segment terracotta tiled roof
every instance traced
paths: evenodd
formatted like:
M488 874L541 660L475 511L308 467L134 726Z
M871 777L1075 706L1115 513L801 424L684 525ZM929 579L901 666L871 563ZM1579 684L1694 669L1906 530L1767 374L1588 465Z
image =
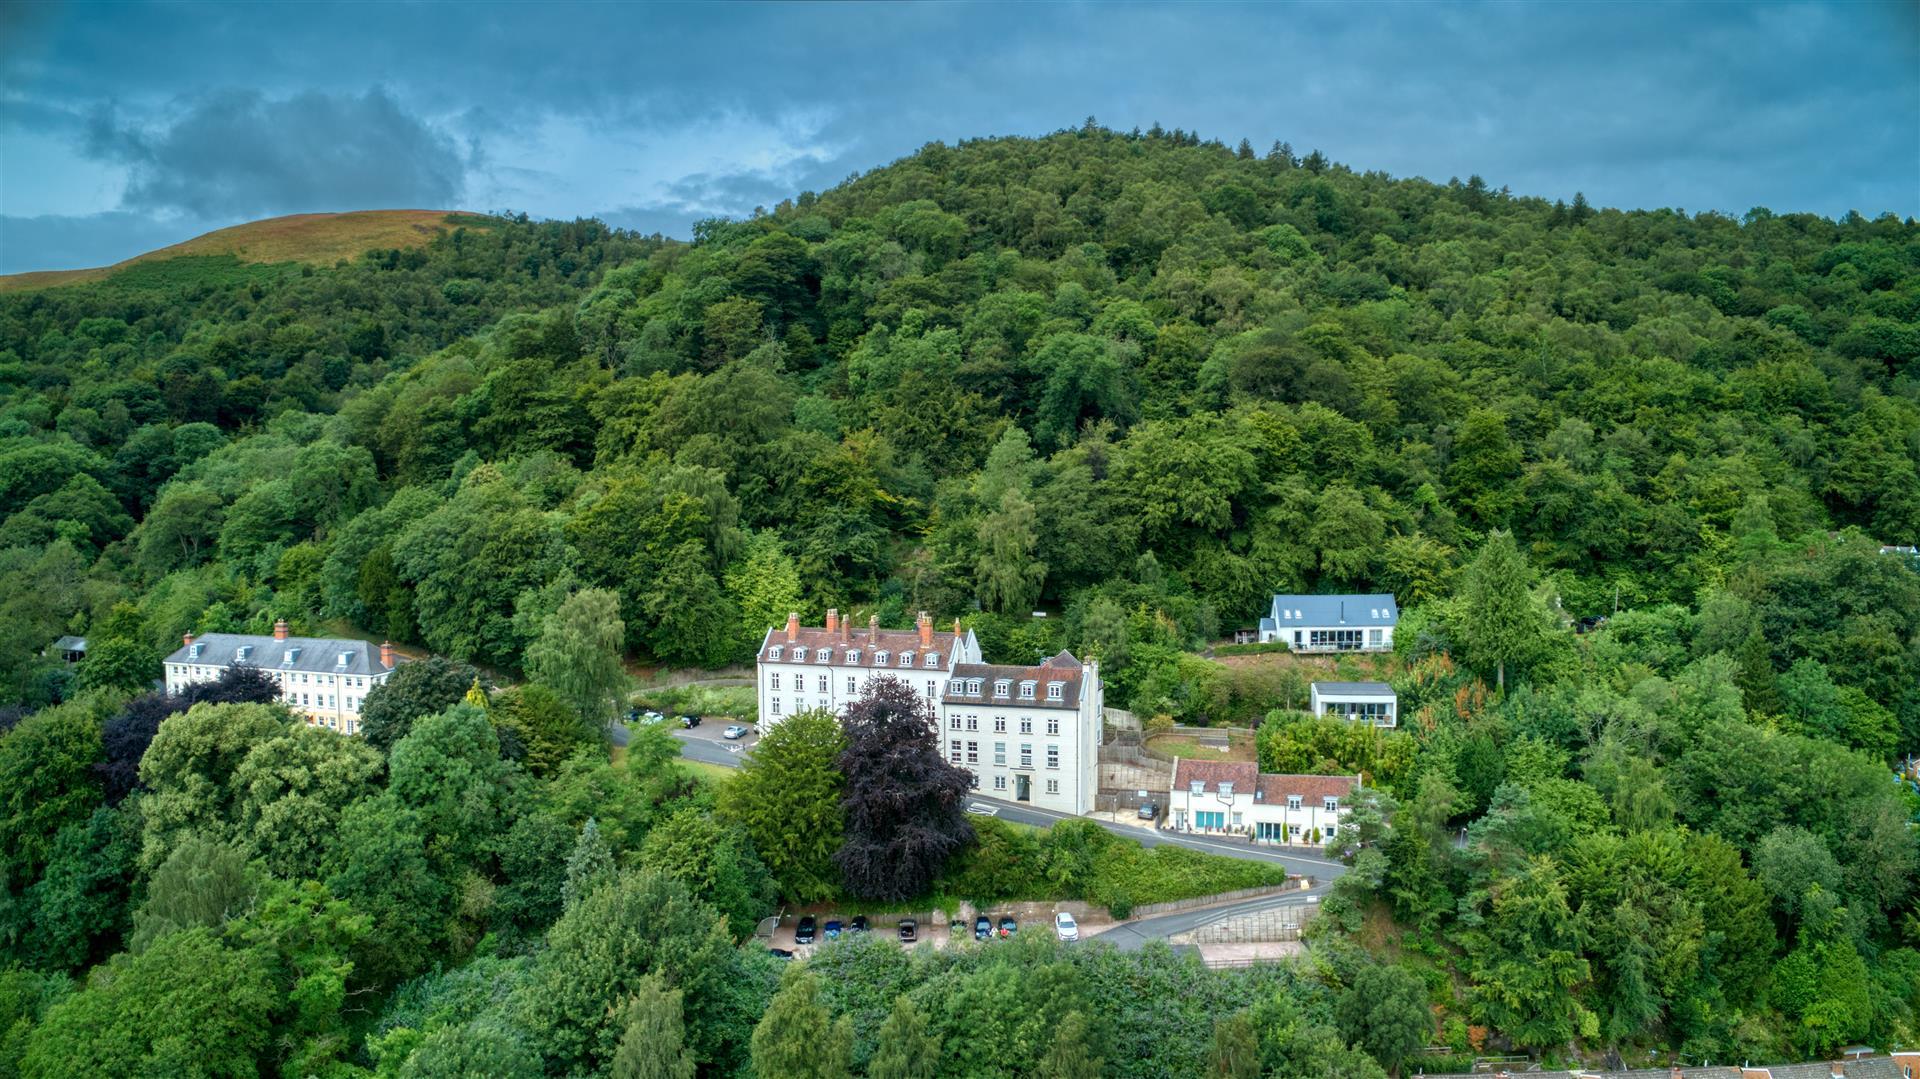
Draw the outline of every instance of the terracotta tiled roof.
M1258 780L1259 801L1284 804L1288 796L1299 795L1307 805L1318 806L1325 797L1333 797L1345 800L1349 798L1358 778L1351 776L1319 776L1275 774L1261 773Z
M848 633L831 633L820 627L801 627L791 641L784 629L775 627L764 640L758 658L763 662L795 663L796 649L806 648L806 664L833 665L920 671L931 670L945 671L956 637L951 631L930 633L931 646L923 646L920 634L916 630L856 629ZM912 667L901 667L901 652L912 652ZM885 665L875 661L881 651L889 654ZM927 666L926 656L930 651L936 658L934 666ZM848 654L858 651L858 660L848 661ZM821 662L822 649L831 657ZM773 654L775 649L780 651L777 659Z
M978 694L956 692L950 683L943 689L942 698L948 703L1002 705L1073 710L1079 706L1083 669L1079 661L1065 651L1034 666L957 663L950 676L951 680L980 680L981 688ZM1034 681L1034 697L1025 699L1020 696L1020 684L1025 681ZM1007 696L994 695L995 681L1003 679L1009 683ZM1048 693L1049 683L1062 683L1061 699L1050 699Z
M1192 782L1202 781L1204 793L1219 793L1219 783L1232 782L1236 794L1247 794L1254 791L1258 775L1257 766L1253 762L1180 758L1177 763L1173 786L1176 791L1190 791Z

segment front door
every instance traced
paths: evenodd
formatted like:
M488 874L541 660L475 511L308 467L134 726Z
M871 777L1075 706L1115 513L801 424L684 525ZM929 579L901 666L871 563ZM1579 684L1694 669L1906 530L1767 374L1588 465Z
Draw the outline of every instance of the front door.
M1016 801L1030 801L1030 790L1031 784L1030 777L1023 775L1016 775L1015 779L1016 795Z

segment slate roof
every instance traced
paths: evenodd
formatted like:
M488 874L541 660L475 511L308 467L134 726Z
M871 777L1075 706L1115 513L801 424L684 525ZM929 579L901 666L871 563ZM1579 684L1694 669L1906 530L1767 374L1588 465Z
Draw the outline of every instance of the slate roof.
M1311 683L1313 689L1323 695L1330 694L1353 695L1375 695L1394 696L1394 691L1388 683L1373 681L1362 681L1358 682L1315 682Z
M981 692L977 695L954 691L950 682L942 691L942 701L958 704L986 704L1071 710L1078 709L1084 668L1079 660L1065 650L1035 666L960 663L954 667L949 679L960 680L981 679ZM1034 697L1030 699L1019 698L1019 683L1030 680L1036 683ZM1061 700L1048 700L1047 685L1054 682L1063 683ZM1010 682L1008 696L994 696L994 681L1004 678Z
M1392 594L1298 595L1277 594L1272 597L1268 614L1275 629L1343 627L1383 627L1397 624L1397 602Z
M296 671L325 674L382 675L393 669L380 664L380 646L362 640L294 637L277 639L270 635L209 633L194 638L192 645L184 644L166 658L165 663L225 667L238 663L266 670ZM340 653L349 653L348 663L340 664ZM288 652L298 648L297 655L289 660ZM201 647L198 655L191 654L194 646ZM252 649L239 659L243 648Z

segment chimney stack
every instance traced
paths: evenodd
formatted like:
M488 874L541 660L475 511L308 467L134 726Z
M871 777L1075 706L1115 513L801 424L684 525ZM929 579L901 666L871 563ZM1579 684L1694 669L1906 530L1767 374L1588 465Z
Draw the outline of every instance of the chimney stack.
M932 647L932 621L927 611L919 611L916 623L919 635L920 644L923 649Z
M190 631L183 634L183 645L190 646L194 643L194 636Z
M380 647L380 661L383 667L391 670L394 666L394 656L393 647L390 641L383 641Z
M286 640L289 635L289 628L287 622L283 619L278 619L274 625L273 636L275 640Z
M839 628L840 638L843 643L850 643L851 639L851 628L852 622L850 612L847 617L840 619L839 624Z
M826 613L825 624L825 629L828 634L832 634L836 632L838 627L838 611L834 608L829 608Z
M793 642L797 640L798 633L800 625L798 612L790 612L787 620L786 633L786 638L788 642Z
M876 614L869 616L868 633L868 643L870 647L877 643L877 637L879 626L879 620Z
M956 637L958 637L963 633L961 622L958 618L955 618L953 624L953 631Z

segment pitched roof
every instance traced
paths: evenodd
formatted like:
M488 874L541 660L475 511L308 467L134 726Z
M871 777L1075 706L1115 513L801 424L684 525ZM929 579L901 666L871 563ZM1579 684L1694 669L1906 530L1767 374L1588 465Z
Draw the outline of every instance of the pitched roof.
M1392 594L1295 595L1290 594L1277 594L1272 597L1269 613L1278 629L1353 626L1391 626L1397 622L1397 602Z
M1232 783L1236 795L1252 793L1256 802L1284 804L1289 795L1300 795L1304 802L1315 804L1326 797L1347 798L1359 779L1353 776L1319 776L1261 773L1254 762L1189 758L1177 759L1172 789L1178 792L1188 792L1196 781L1202 783L1202 793L1219 794L1221 782Z
M953 632L931 632L931 646L923 646L918 630L855 629L845 633L827 631L824 627L801 627L793 640L788 640L785 628L774 627L764 639L758 657L761 662L793 663L796 649L805 648L807 658L803 662L813 664L911 670L946 670L948 654L957 638ZM915 654L911 667L901 667L899 661L902 651ZM889 655L886 664L877 663L876 656L883 651ZM927 667L925 657L929 652L936 656L935 665ZM775 648L780 650L779 659L772 656ZM857 660L847 658L856 652ZM823 653L829 657L824 660L819 658Z
M356 675L382 675L393 669L380 663L380 646L362 640L294 637L278 639L270 635L208 633L195 638L191 645L184 644L166 658L165 663L228 667L237 663L261 669ZM345 664L340 661L343 652L347 657ZM251 649L242 656L242 648Z
M1084 670L1080 661L1067 652L1063 651L1032 666L961 663L954 666L948 685L942 690L942 700L953 703L1008 704L1029 707L1074 710L1078 707ZM953 681L965 682L974 679L981 680L981 693L975 694L954 691ZM1035 682L1034 698L1022 698L1018 695L1020 682ZM1005 679L1009 684L1007 696L994 696L994 682ZM1046 687L1052 683L1062 683L1060 699L1050 699Z
M1394 691L1388 683L1376 681L1342 682L1316 682L1311 683L1312 689L1322 694L1375 695L1394 696Z

